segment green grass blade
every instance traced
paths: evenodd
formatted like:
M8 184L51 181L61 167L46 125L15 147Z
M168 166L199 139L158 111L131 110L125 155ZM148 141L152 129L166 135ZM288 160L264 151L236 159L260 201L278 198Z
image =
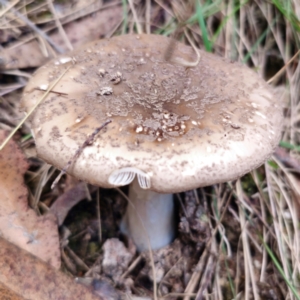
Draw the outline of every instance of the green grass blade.
M128 26L128 15L127 0L122 0L123 14L123 21L122 30L122 34L126 34Z
M220 0L216 1L212 2L214 3L210 3L206 2L204 6L201 7L203 16L205 18L209 17L216 14L221 11L221 5L223 0ZM196 22L198 22L198 17L197 12L191 16L186 22L186 24L192 24ZM196 3L197 5L197 0Z
M280 146L287 149L294 150L298 152L300 152L300 146L297 146L289 143L289 142L282 141L279 143L279 147Z
M200 0L197 0L196 3L196 10L197 18L202 34L203 41L206 51L211 52L212 52L212 44L208 36L207 28L205 22L202 9L200 4L199 1Z
M291 5L291 1L289 1L283 0L285 1L279 0L272 0L272 2L285 18L286 18L296 31L300 32L300 22L296 15L295 14Z
M277 269L283 278L297 300L300 300L300 296L298 292L294 286L289 280L286 276L283 269L271 250L268 245L264 242L262 238L261 238L264 246L272 260Z

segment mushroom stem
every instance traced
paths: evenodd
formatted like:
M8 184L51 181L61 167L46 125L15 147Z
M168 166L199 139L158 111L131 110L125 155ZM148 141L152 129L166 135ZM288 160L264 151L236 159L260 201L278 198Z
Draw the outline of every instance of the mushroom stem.
M148 238L152 249L157 249L166 246L174 239L175 233L174 211L173 194L163 194L141 188L136 178L129 187L129 198L132 203L128 203L127 209L122 221L121 228L122 232L132 238L139 252L149 249Z

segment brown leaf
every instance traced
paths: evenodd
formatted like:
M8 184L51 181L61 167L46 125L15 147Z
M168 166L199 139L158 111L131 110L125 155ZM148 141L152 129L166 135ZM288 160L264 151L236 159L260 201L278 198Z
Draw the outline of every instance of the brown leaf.
M10 289L9 289L4 285L0 282L0 299L3 300L28 300L18 295Z
M81 201L87 198L87 196L86 183L82 182L76 185L58 197L54 203L52 205L50 209L51 213L57 217L59 227L61 225L62 225L69 211L77 204ZM98 187L92 187L91 186L90 191L91 192L95 191Z
M105 35L114 29L114 27L120 23L122 19L122 8L119 6L112 6L94 13L77 21L72 22L64 26L64 29L73 47L76 48L83 44L101 37ZM0 54L0 58L4 63L0 68L10 69L15 68L22 68L37 67L42 65L49 59L53 58L52 52L47 51L47 54L41 50L40 42L36 39L29 40L29 42L22 44L18 41L14 44L2 50ZM49 34L49 35L53 42L67 52L67 48L63 39L59 33L57 32Z
M72 300L76 299L85 300L95 300L104 299L99 296L97 296L88 288L82 285L78 284L71 278L61 272L56 270L38 258L8 242L0 237L0 282L11 290L27 299L34 300Z
M55 217L50 214L38 217L34 211L28 207L27 197L28 193L23 181L23 177L28 165L23 154L16 144L12 139L0 153L0 188L1 192L0 197L0 236L49 263L55 268L59 268L61 263L58 231ZM4 132L0 130L0 144L4 140L5 136Z

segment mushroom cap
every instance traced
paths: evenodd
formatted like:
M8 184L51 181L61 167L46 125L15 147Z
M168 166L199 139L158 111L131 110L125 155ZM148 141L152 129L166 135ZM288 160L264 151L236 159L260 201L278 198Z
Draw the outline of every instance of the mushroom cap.
M235 179L261 165L272 153L280 138L282 118L282 109L270 88L260 77L247 67L235 62L231 62L212 54L200 51L201 56L200 63L195 67L188 68L175 62L173 58L189 61L195 60L195 54L191 47L178 43L170 61L164 58L170 39L160 35L121 35L120 36L92 42L77 50L52 60L36 71L24 91L22 102L26 112L43 96L45 90L67 67L72 66L30 117L32 129L36 144L38 156L60 169L64 168L91 134L109 118L113 121L97 134L92 144L86 146L68 170L69 173L92 184L107 187L122 185L131 181L136 173L141 175L141 179L146 178L151 189L161 193L177 192Z

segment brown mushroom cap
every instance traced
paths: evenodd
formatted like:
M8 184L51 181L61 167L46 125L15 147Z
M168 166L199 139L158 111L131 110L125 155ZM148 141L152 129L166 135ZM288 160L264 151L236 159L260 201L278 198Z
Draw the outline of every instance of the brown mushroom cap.
M170 39L157 35L127 35L93 42L75 51L51 61L39 69L34 75L24 91L23 104L27 112L45 92L40 89L46 89L70 64L74 64L30 118L38 154L41 158L61 169L63 168L91 133L109 118L113 121L98 134L93 144L85 148L74 164L68 171L75 176L90 183L104 187L115 186L108 179L114 171L124 168L135 168L145 173L151 181L151 189L160 192L177 192L234 179L261 165L270 155L279 141L282 112L268 85L251 70L238 63L232 63L214 55L201 51L201 59L198 67L188 68L171 61L165 61L164 55ZM178 44L172 57L192 61L195 55L189 46Z

